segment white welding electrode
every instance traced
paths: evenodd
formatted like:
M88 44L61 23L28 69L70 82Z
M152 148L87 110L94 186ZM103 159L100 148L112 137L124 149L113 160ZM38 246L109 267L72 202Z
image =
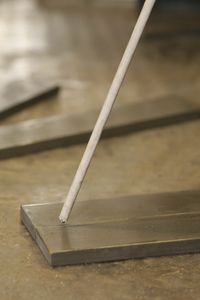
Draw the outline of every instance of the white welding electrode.
M109 90L107 96L100 113L86 148L72 183L60 214L59 218L62 223L66 222L69 216L74 204L92 158L102 133L104 127L110 114L115 101L131 61L144 29L156 0L146 0L133 30L132 34L122 58Z

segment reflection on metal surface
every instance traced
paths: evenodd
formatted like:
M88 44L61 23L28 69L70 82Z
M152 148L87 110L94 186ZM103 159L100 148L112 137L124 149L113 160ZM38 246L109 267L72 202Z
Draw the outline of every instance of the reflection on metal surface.
M58 85L52 83L42 78L27 78L29 79L18 81L12 81L8 83L5 87L1 89L0 96L0 119L8 116L13 113L40 101L47 100L52 96L57 93L59 89Z
M22 206L21 211L21 219L24 224L48 261L53 266L119 260L151 256L171 255L178 254L191 253L200 251L200 191L183 191L181 192L156 194L148 195L132 196L121 198L78 202L73 211L68 224L60 224L58 218L62 203L26 205Z
M27 121L14 125L4 126L0 127L0 158L6 158L40 151L65 146L86 142L90 135L98 114L98 111L91 111L81 115L74 114L64 115L45 118L38 120L33 120ZM140 103L119 108L115 108L107 125L104 130L103 137L107 137L118 136L124 134L178 123L198 119L200 116L200 108L197 106L175 97L162 99Z

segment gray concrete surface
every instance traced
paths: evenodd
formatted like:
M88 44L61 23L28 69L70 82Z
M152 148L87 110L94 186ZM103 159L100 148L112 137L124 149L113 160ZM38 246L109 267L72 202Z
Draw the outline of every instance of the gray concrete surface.
M21 204L61 201L66 193L84 149L84 145L49 151L38 154L0 162L0 245L1 253L0 284L0 299L6 300L15 299L165 299L200 299L200 255L191 255L134 260L129 261L58 268L53 269L49 267L31 238L19 220L19 208ZM61 113L68 110L82 112L90 108L99 108L103 100L121 54L129 35L135 19L135 13L127 9L87 9L64 6L60 7L43 5L42 1L5 0L0 2L0 78L2 83L14 78L23 78L32 73L39 73L50 78L59 79L64 87L60 95L52 101L44 103L10 117L0 124L13 124L18 121ZM200 188L200 158L199 153L200 141L199 137L200 121L194 122L101 141L89 171L78 201L90 199L111 197L125 195ZM199 64L200 60L200 43L198 37L187 35L179 36L166 36L161 39L146 36L140 45L135 58L135 63L130 69L125 83L119 96L118 104L141 101L175 92L185 95L195 102L199 102L200 80Z

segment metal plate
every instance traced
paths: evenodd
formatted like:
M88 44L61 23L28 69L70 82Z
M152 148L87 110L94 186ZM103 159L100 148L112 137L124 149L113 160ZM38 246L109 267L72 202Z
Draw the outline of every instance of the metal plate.
M200 190L198 191L184 191L172 193L132 196L122 198L98 200L78 202L75 206L70 217L68 224L59 224L58 217L63 203L53 203L29 205L25 205L21 207L21 220L25 225L50 265L55 266L120 260L153 256L169 255L200 252Z
M33 120L27 121L14 125L5 126L0 128L0 159L36 152L44 150L86 142L89 138L99 112L97 111L93 111L82 114L66 115L49 117L37 120ZM143 102L138 104L117 108L113 112L103 133L103 138L108 137L117 136L129 133L178 123L198 119L200 116L200 107L176 97L170 97L153 101Z
M50 82L46 79L37 77L33 77L23 80L18 80L10 82L5 86L1 88L0 97L0 119L4 118L15 112L34 104L40 101L49 99L51 95L52 96L58 92L59 88L57 84Z

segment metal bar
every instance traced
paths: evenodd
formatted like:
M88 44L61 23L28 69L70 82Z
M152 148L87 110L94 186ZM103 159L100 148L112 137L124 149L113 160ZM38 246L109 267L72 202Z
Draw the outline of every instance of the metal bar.
M10 82L5 86L1 88L0 97L0 119L5 118L14 113L20 110L30 106L37 103L41 101L48 100L54 95L58 93L59 89L58 85L42 78L37 77L33 77L23 80L18 80Z
M57 215L63 203L49 203L43 204L25 205L21 207L21 219L51 266L109 261L152 256L170 255L200 252L200 190L195 191L186 191L146 195L139 195L110 199L105 199L77 202L70 216L69 223L64 225L59 223Z
M23 155L59 147L68 146L80 143L86 143L90 134L98 114L97 110L81 114L56 116L22 122L14 125L0 126L0 159ZM115 108L105 129L103 134L103 138L107 138L159 127L195 120L200 118L200 107L177 97L171 97L128 105L123 107Z

